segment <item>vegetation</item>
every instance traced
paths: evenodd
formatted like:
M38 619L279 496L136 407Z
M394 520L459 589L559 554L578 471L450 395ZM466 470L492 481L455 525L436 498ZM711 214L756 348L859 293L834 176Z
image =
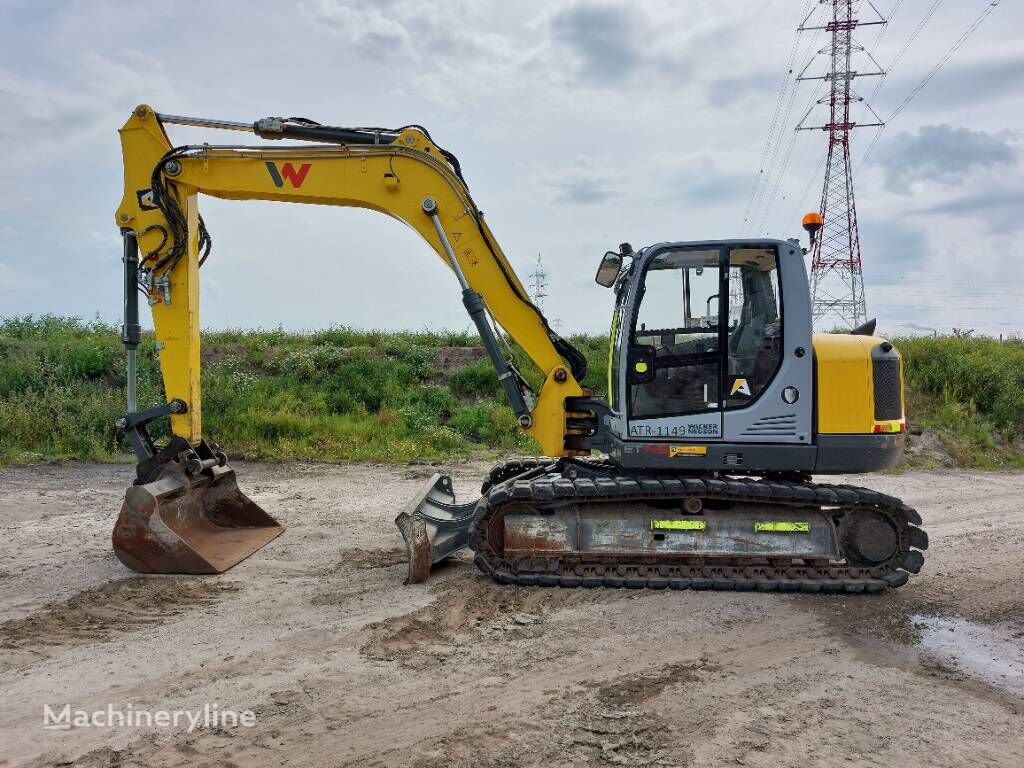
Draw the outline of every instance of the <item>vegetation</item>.
M912 422L936 434L945 450L959 465L989 468L1024 467L1024 341L1017 339L1001 342L994 339L951 336L898 339L893 341L903 356L908 388L907 411Z
M454 332L388 333L339 327L303 335L276 330L211 332L203 334L204 431L229 449L232 455L254 458L397 461L536 451L536 445L519 431L476 335ZM102 323L50 316L0 320L0 463L55 458L122 459L130 452L127 442L112 424L124 410L125 362L118 328ZM147 335L138 352L140 408L164 402L153 337ZM599 380L608 355L597 338L573 339L593 361L595 372L586 383ZM522 373L539 388L540 372L526 367ZM163 419L151 428L154 437L165 437Z
M475 335L455 332L390 333L337 327L304 335L277 330L208 332L203 337L204 431L228 448L231 455L252 458L405 461L536 451L536 445L519 431ZM0 463L67 457L107 460L126 459L129 447L112 423L124 410L124 353L117 328L103 323L48 316L0 320ZM929 338L896 341L906 359L912 421L938 433L955 459L973 466L1021 466L1024 429L1024 344L981 339ZM147 336L139 350L139 401L142 408L163 401L155 345ZM579 335L571 339L587 356L591 366L585 385L603 393L607 359L607 338ZM539 375L515 349L527 380L539 388Z

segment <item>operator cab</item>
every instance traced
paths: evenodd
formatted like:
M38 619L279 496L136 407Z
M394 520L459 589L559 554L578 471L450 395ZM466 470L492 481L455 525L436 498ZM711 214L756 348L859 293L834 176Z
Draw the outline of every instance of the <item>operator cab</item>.
M802 255L797 244L786 241L726 241L658 244L634 254L626 245L618 253L605 254L597 282L615 286L617 296L608 387L610 406L625 440L767 441L810 444L811 328ZM807 394L807 401L798 403L801 390ZM783 297L792 298L784 313Z

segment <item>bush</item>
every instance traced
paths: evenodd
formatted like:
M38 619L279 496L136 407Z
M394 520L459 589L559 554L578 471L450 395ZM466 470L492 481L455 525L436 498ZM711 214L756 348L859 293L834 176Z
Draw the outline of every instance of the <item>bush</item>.
M490 398L496 399L504 396L502 387L495 374L495 370L489 359L483 358L461 368L453 372L450 378L450 385L453 392L466 399Z
M902 339L894 341L904 358L907 382L911 386L945 403L962 404L986 419L995 428L1012 436L1024 434L1024 343L1014 341L1001 343L993 339L942 337Z

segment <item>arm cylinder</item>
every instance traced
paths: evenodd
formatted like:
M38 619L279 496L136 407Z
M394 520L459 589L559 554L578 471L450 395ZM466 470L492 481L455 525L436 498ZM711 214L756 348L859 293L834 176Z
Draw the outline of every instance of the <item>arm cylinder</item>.
M139 257L137 240L135 232L130 230L122 230L124 250L123 260L124 268L124 313L122 329L122 341L125 345L127 356L127 408L129 415L137 411L136 385L137 381L137 363L136 359L137 349L141 339L141 326L139 320L139 301L138 278Z

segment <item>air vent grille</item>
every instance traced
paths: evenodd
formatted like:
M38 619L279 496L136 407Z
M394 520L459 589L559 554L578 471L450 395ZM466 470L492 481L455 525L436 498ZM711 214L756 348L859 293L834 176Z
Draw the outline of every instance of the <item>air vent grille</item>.
M765 417L760 419L747 427L742 434L746 436L792 436L796 434L796 414L787 414Z
M902 418L902 410L900 384L900 360L898 356L883 358L873 358L874 417L876 421L896 420Z

